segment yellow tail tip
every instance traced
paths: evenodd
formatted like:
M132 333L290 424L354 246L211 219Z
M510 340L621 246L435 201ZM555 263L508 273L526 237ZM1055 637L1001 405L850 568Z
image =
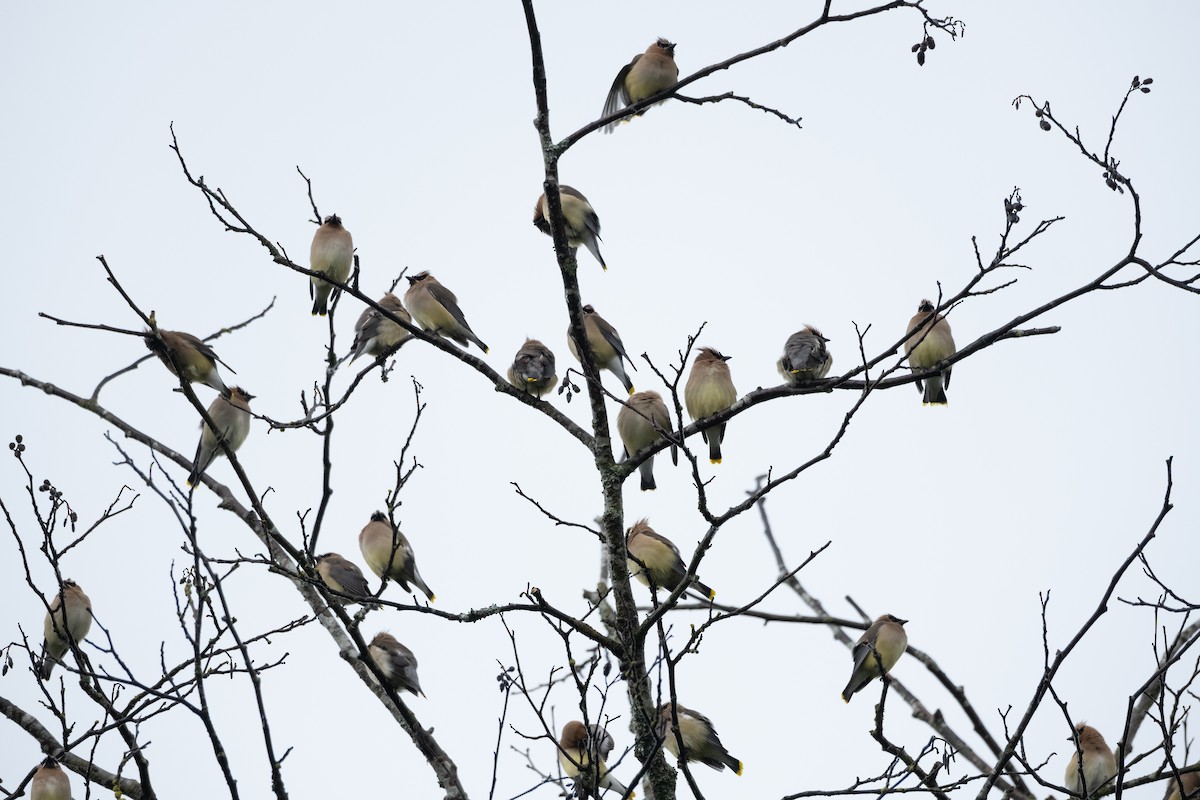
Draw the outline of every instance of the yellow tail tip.
M635 393L635 388L631 386L628 390L628 395L631 396Z
M744 763L739 760L737 769L735 774L740 777L743 773L744 767Z
M483 352L486 355L490 353L490 348L484 348Z
M708 599L711 600L715 599L716 594L715 590L710 590L708 595Z
M716 465L722 463L722 459L720 458L714 459L710 458L710 464Z

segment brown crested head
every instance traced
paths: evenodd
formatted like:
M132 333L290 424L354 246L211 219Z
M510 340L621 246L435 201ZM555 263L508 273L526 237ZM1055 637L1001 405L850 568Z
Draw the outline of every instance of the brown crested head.
M1080 744L1083 749L1108 749L1108 746L1102 735L1097 729L1087 725L1085 721L1081 721L1076 724L1075 728ZM1068 741L1073 741L1075 737L1068 737Z
M229 401L236 404L239 399L243 404L248 406L248 402L256 397L241 387L237 386L230 387Z
M882 622L890 622L902 626L906 624L909 620L901 619L891 614L887 614L880 617L877 621Z
M714 348L706 347L700 347L696 357L696 362L707 361L717 361L726 362L732 358L729 356L725 356Z
M583 314L596 314L595 310L593 306L589 304L583 306L581 310Z
M588 734L586 726L580 721L576 720L572 720L565 724L560 737L560 745L565 749L581 749L585 747L587 742Z
M804 330L824 342L829 342L830 340L821 333L818 329L811 325L805 324Z
M929 313L935 310L934 304L929 299L923 299L918 306L918 312L923 313Z
M533 219L533 224L541 231L548 234L550 233L550 228L548 220L543 212L543 206L547 200L545 192L541 192L535 204Z
M388 517L381 511L377 511L373 512L370 518L372 522L381 522L388 523Z
M331 214L324 219L324 224L333 228L342 228L342 219L336 214Z
M649 526L647 517L635 522L627 531L627 542L631 542L635 537L652 533L653 529Z
M425 270L410 276L406 276L406 278L411 285L415 285L430 278L432 274L427 270Z
M392 635L386 632L380 631L371 640L370 645L386 650L394 649L400 643Z
M654 46L666 52L666 54L673 56L676 45L676 43L671 42L663 37L659 37L656 41Z

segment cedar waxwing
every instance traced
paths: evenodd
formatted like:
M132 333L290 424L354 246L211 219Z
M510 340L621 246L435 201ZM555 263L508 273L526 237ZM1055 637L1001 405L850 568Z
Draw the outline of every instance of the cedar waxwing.
M412 316L423 329L452 339L464 348L468 347L468 341L475 343L485 354L489 352L488 346L474 334L459 307L455 294L443 286L426 270L411 276L407 276L410 286L404 297L404 301Z
M352 347L353 353L351 363L365 353L377 358L398 349L402 344L412 337L411 333L383 315L377 309L366 307L356 323L356 335ZM378 301L379 305L397 317L411 324L411 317L398 298L392 292L388 292Z
M351 234L343 227L340 217L335 214L327 217L315 233L310 250L310 270L321 273L344 284L350 276L353 260L353 243ZM314 299L312 314L325 316L328 311L328 301L331 293L336 287L316 277L311 277L311 289Z
M631 396L627 405L622 407L617 417L617 429L624 446L623 461L641 450L654 444L665 437L658 429L670 433L672 429L669 412L660 394L653 391L644 391ZM653 474L654 456L650 456L639 467L641 482L640 487L642 491L657 489ZM673 464L678 464L677 448L673 443L670 448Z
M636 369L626 351L617 331L599 315L590 304L582 307L582 321L592 355L598 369L607 369L618 377L631 396L634 391L633 385L624 368L624 360L628 360L631 368ZM568 327L567 339L570 352L576 359L581 361L578 349Z
M1200 790L1200 772L1189 772L1181 775L1179 781L1171 780L1169 784L1165 800L1187 800L1187 798L1195 798ZM1091 784L1090 778L1088 781L1090 790ZM1180 789L1180 782L1182 783L1182 793Z
M44 621L44 640L39 674L43 681L48 680L54 667L70 649L70 640L81 646L92 624L92 606L89 598L74 580L67 579L63 582L61 594L55 594L49 603L49 610ZM60 602L65 605L65 612L60 610Z
M391 687L398 692L407 691L415 695L426 696L420 686L417 671L417 660L412 651L386 632L378 632L372 640L368 648L369 654Z
M527 338L524 344L517 353L507 375L509 382L526 393L540 398L553 389L557 379L554 354L539 340Z
M629 790L606 770L605 762L615 745L613 738L606 730L598 725L591 725L591 732L581 721L573 720L564 725L559 742L559 761L565 775L584 785L577 787L577 796L582 797L590 796L591 790L590 781L599 772L599 787L613 791L624 797ZM588 766L595 760L595 773ZM628 794L632 799L636 794Z
M730 358L711 348L701 347L695 359L684 392L686 409L695 422L731 407L737 401L737 392L732 382L727 362ZM721 445L727 423L721 423L700 432L703 438L709 445L710 463L719 465L722 461Z
M853 695L882 673L878 661L882 660L882 672L889 672L907 648L907 635L902 626L908 622L889 614L882 616L875 620L859 639L852 651L854 662L854 671L842 694L843 700L848 703ZM880 658L877 660L870 647L872 642Z
M645 518L635 523L627 532L628 568L632 576L649 588L651 578L657 588L671 593L687 575L687 567L674 543L651 528ZM715 591L694 577L690 584L708 599L715 598ZM647 569L642 569L634 558L642 562Z
M642 54L636 55L631 62L620 70L607 97L601 117L607 117L623 108L663 92L677 83L679 74L674 58L676 44L660 37ZM605 133L611 133L618 123L613 122L604 127ZM644 109L636 115L645 114Z
M1069 760L1065 773L1065 788L1074 795L1083 796L1084 787L1080 783L1080 752L1082 756L1083 779L1088 796L1097 796L1108 781L1116 775L1117 767L1114 753L1097 730L1080 721L1075 727L1077 733L1079 750L1069 754ZM1075 736L1067 738L1073 743Z
M777 370L786 382L797 385L824 378L830 371L833 361L825 345L829 340L813 327L807 325L799 331L791 335L785 343L783 355L777 363Z
M49 756L41 764L35 772L30 782L29 796L31 800L71 800L70 783L66 773L55 758Z
M369 567L380 578L386 577L397 582L404 591L409 591L409 583L421 590L432 603L436 596L421 577L417 568L412 547L403 533L393 527L384 513L376 510L371 516L371 520L361 531L359 537L360 549Z
M228 395L229 391L218 372L217 363L223 364L209 345L193 335L185 332L159 329L161 340L148 331L145 337L146 345L167 367L174 375L179 375L176 367L182 370L183 378L190 383L204 383L224 395Z
M931 315L935 308L932 302L926 299L921 301L917 314L913 316L908 325L909 338L905 341L904 348L911 367L916 371L931 368L957 353L949 324L942 315L936 315L931 323L921 324ZM918 390L923 390L923 405L944 405L948 403L944 389L949 385L952 367L947 367L938 373L924 379L924 388L920 379L916 383Z
M585 246L606 271L607 267L597 244L600 240L600 223L598 216L588 200L581 192L567 185L560 185L559 189L563 215L566 222L568 245L576 249L581 245ZM549 213L547 195L543 192L537 202L533 221L535 226L547 235L552 235L549 220Z
M319 556L316 560L316 571L327 586L335 591L357 598L370 598L372 593L364 576L358 566L336 553L331 552Z
M743 771L743 763L731 755L723 745L711 721L705 716L676 703L680 733L687 751L687 761L699 761L718 771L723 771L727 765L736 775L741 776ZM680 755L679 739L674 733L671 705L668 701L659 707L658 735L663 738L666 748L679 759Z
M228 398L219 395L208 408L208 414L220 431L220 435L232 451L238 450L245 440L249 432L251 418L249 401L255 397L236 386L231 388ZM214 459L223 454L218 437L206 423L202 422L202 432L197 455L187 485L192 486L197 484L201 476Z

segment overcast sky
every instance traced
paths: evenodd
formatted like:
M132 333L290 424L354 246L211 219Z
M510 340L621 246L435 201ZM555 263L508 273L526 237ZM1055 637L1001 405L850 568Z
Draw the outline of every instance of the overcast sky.
M223 232L169 150L171 121L193 173L220 187L251 223L304 264L314 228L299 164L323 213L340 213L362 259L362 290L378 297L402 269L431 271L453 292L502 373L527 334L547 342L567 369L566 314L550 241L529 223L543 179L524 19L518 2L341 5L216 3L125 7L12 5L1 33L0 214L11 253L0 362L81 394L146 352L137 338L54 326L36 313L133 329L139 324L94 260L103 253L133 298L167 327L205 336L276 304L265 319L215 345L263 415L297 419L300 395L323 377L326 324L310 318L306 279L274 264L252 239ZM665 104L609 136L589 135L561 161L561 179L586 193L602 219L606 274L582 252L581 289L637 356L636 387L660 390L640 354L666 368L692 332L727 355L740 393L780 382L773 366L788 335L810 322L827 335L839 374L857 360L856 322L872 357L898 339L921 298L957 291L976 272L972 236L988 259L1004 223L1003 198L1018 186L1025 203L1017 236L1052 217L1065 217L1022 255L1017 285L958 307L949 318L959 346L1092 279L1129 250L1131 207L1061 135L1044 133L1017 95L1030 92L1097 150L1132 76L1154 77L1153 93L1131 97L1113 151L1144 198L1144 257L1157 263L1197 234L1198 6L1184 3L931 3L929 10L962 18L967 34L956 43L941 35L923 68L909 50L924 34L917 13L894 13L831 27L688 88L691 96L732 91L804 119L800 130L744 106ZM997 709L1023 713L1043 669L1039 593L1048 592L1051 651L1068 642L1160 510L1168 456L1175 456L1175 509L1146 553L1159 576L1196 601L1197 526L1196 297L1155 282L1087 296L1030 324L1063 327L1059 335L1005 341L956 366L946 409L924 408L911 385L871 396L832 457L770 496L767 506L790 564L832 543L799 577L834 613L853 617L847 594L869 612L909 618L909 642L934 656L999 734ZM402 350L390 382L369 378L339 416L332 454L336 475L322 545L361 563L355 536L383 500L414 415L413 375L428 405L412 446L419 464L398 513L441 608L453 612L516 600L528 584L571 612L598 578L598 545L585 532L555 527L513 491L512 481L563 518L589 523L601 508L597 478L580 443L444 354L417 342ZM746 775L696 771L707 797L767 797L846 785L889 764L868 735L877 683L847 708L838 697L852 662L825 628L735 620L714 626L679 671L680 701L711 716ZM88 523L128 484L144 496L65 559L62 572L82 584L125 658L146 681L187 651L173 614L172 579L188 562L174 517L117 460L99 418L5 378L0 387L4 442L23 433L36 484L49 477ZM315 625L260 649L287 664L267 674L266 699L293 798L362 792L437 797L432 771ZM671 38L682 74L776 39L811 21L820 4L694 2L538 4L556 138L597 118L616 71L658 36ZM390 610L370 616L363 631L389 630L416 652L427 697L410 705L452 757L471 796L487 796L502 697L493 678L513 657L499 619L466 625ZM845 391L760 405L729 424L722 466L701 465L715 510L740 501L761 472L790 470L824 448L857 395ZM1115 601L1054 682L1071 711L1116 742L1129 696L1153 671L1154 614ZM299 539L296 516L319 503L321 441L309 432L271 433L257 422L239 456L285 534ZM225 792L197 719L178 709L142 729L160 795L192 798ZM106 386L103 406L183 453L195 449L197 417L156 362ZM699 571L723 602L747 603L777 575L755 513L723 528ZM245 798L266 796L270 782L248 683L219 680L211 698ZM659 458L657 493L626 486L627 523L643 516L687 551L704 532L687 471ZM294 589L276 575L244 567L228 584L245 635L308 613ZM1 640L39 639L43 613L6 533L0 563ZM200 541L213 557L257 553L258 542L204 490L197 492ZM548 772L555 749L505 730L496 797L512 797L537 782L515 745ZM20 528L41 590L53 592L15 460L0 465L0 495ZM1050 705L1037 714L1026 741L1030 760L1061 780L1069 728ZM565 660L557 635L539 619L510 616L531 681ZM34 743L4 721L0 779L13 786L40 757ZM949 695L911 658L894 673L968 732ZM52 725L21 652L0 693ZM914 753L931 734L891 697L890 732ZM101 714L69 683L69 714L81 731ZM349 301L335 317L339 348L348 348L360 307ZM578 715L578 698L565 686L553 693L556 725ZM1157 587L1134 568L1116 595L1154 598ZM514 697L508 722L530 735L540 731L529 709ZM780 591L763 609L805 614L795 597ZM123 748L113 735L95 753L111 769ZM585 425L587 404L550 401ZM610 727L621 748L632 741L625 717ZM702 615L672 614L680 635ZM625 713L624 685L615 686L610 709ZM1134 744L1139 752L1157 743L1149 725ZM222 460L209 472L232 485L233 471Z

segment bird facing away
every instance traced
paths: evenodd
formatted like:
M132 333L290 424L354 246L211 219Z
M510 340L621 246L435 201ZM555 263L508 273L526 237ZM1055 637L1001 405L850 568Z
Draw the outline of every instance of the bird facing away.
M62 591L51 599L48 612L44 621L44 639L39 674L42 681L49 680L54 667L70 649L70 640L81 645L90 629L93 617L90 599L74 580L66 579L62 585Z
M645 518L632 525L627 533L628 568L632 576L649 588L652 582L658 588L672 593L687 576L687 567L674 543L651 528ZM694 577L690 584L708 599L715 599L715 591ZM645 570L636 562L645 564Z
M517 353L507 375L509 382L522 391L540 398L553 389L557 379L554 354L539 340L527 338Z
M71 800L70 785L68 777L55 758L49 756L41 764L35 772L31 780L29 794L30 800Z
M559 761L565 775L576 782L578 797L589 797L592 793L593 782L599 773L599 787L611 790L624 797L629 790L606 770L606 759L616 745L612 737L604 728L593 724L590 731L581 721L574 720L567 723L562 730L559 742ZM630 799L636 795L630 794Z
M1200 790L1200 772L1191 772L1180 775L1180 781L1171 780L1165 800L1188 800L1188 798L1195 798ZM1182 792L1179 784L1182 783ZM1089 779L1089 789L1091 784Z
M1079 750L1070 753L1064 779L1066 788L1074 795L1083 796L1086 787L1086 796L1096 797L1104 785L1117 774L1117 767L1114 753L1097 730L1081 722L1075 726ZM1080 783L1080 755L1082 755L1083 784ZM1068 737L1068 741L1075 742L1075 736Z
M665 438L663 431L670 433L672 428L668 410L660 395L653 391L643 391L630 396L627 405L623 406L617 416L617 428L624 447L622 461ZM656 489L653 468L654 456L649 456L639 467L641 479L640 486L642 491ZM677 448L673 443L670 448L673 464L678 465Z
M379 577L396 581L405 592L410 591L409 584L419 588L432 603L436 599L435 595L422 578L415 563L415 555L410 544L404 534L394 528L383 511L376 511L371 515L371 520L361 531L359 537L360 549L368 566Z
M246 439L249 431L251 418L249 401L255 397L239 387L231 387L228 399L222 395L215 399L206 411L216 425L220 433L219 438L207 424L202 422L202 430L198 450L191 473L188 479L188 485L193 486L198 483L201 476L216 457L223 454L218 442L223 439L232 451L238 450Z
M643 54L636 55L631 62L619 71L607 97L602 113L602 118L609 116L628 106L658 94L674 86L678 81L679 71L674 59L675 43L659 37ZM605 126L605 133L611 133L619 123L614 122ZM635 116L643 115L646 109L642 109Z
M223 395L228 395L229 391L216 368L218 363L224 364L209 345L193 335L185 332L159 329L157 338L149 330L145 336L146 345L167 367L170 372L178 376L182 373L182 377L190 383L202 383L218 391Z
M368 648L369 654L390 686L398 692L407 691L415 695L426 696L420 686L417 673L417 660L412 651L388 633L380 632L375 635Z
M474 334L458 304L455 294L441 284L427 270L406 278L411 284L404 297L404 303L414 319L425 330L452 339L465 349L472 341L486 354L489 350L488 346Z
M729 368L726 362L731 359L712 348L701 347L695 359L684 392L685 404L689 414L695 422L729 408L737 401L737 392L732 382ZM720 423L700 432L709 446L710 463L719 465L722 461L721 447L727 423Z
M799 331L791 335L785 343L783 354L777 363L777 370L786 382L796 386L826 377L832 366L833 360L826 346L828 339L812 326L807 325Z
M333 590L350 596L354 598L370 598L372 593L362 572L358 566L336 553L329 552L320 556L316 559L316 570L324 583Z
M356 333L352 348L352 362L365 353L377 358L391 353L413 336L410 332L382 314L376 308L366 307L356 323ZM388 291L377 303L395 316L411 324L413 320L397 296Z
M930 300L921 300L917 313L910 320L907 330L909 336L903 345L910 365L915 370L930 369L957 352L949 324L941 314L937 315L927 322L935 307ZM949 385L952 367L948 367L924 379L924 387L921 380L916 381L917 390L923 390L923 405L944 405L948 403L945 392Z
M889 672L907 648L907 636L903 626L907 621L888 614L877 618L858 640L852 651L854 669L850 679L842 693L843 700L848 704L854 694L883 673ZM872 643L879 657L878 661L870 648ZM882 660L882 671L878 662Z
M676 703L680 732L686 751L686 761L699 761L718 771L723 771L727 765L736 775L741 776L743 771L743 763L731 755L722 743L710 719L699 713ZM668 701L659 707L658 735L663 738L666 748L679 759L681 742L674 732L671 705Z
M607 369L619 378L629 394L633 395L634 389L633 384L625 370L625 361L629 361L628 365L636 371L616 330L596 312L592 305L585 305L582 309L582 320L584 329L592 355L598 369ZM568 327L567 338L569 349L573 356L582 363L578 349Z
M593 207L582 193L570 186L560 185L559 189L563 215L566 223L566 233L569 246L575 249L583 245L606 271L607 266L599 250L598 244L600 240L600 221ZM552 235L549 219L550 215L546 193L543 192L536 203L533 224L546 235Z
M343 227L340 217L335 214L327 217L314 235L310 251L310 270L323 274L344 284L350 276L353 259L353 243L351 234ZM315 276L310 278L312 294L314 298L312 314L324 316L328 313L328 303L331 292L337 287Z

